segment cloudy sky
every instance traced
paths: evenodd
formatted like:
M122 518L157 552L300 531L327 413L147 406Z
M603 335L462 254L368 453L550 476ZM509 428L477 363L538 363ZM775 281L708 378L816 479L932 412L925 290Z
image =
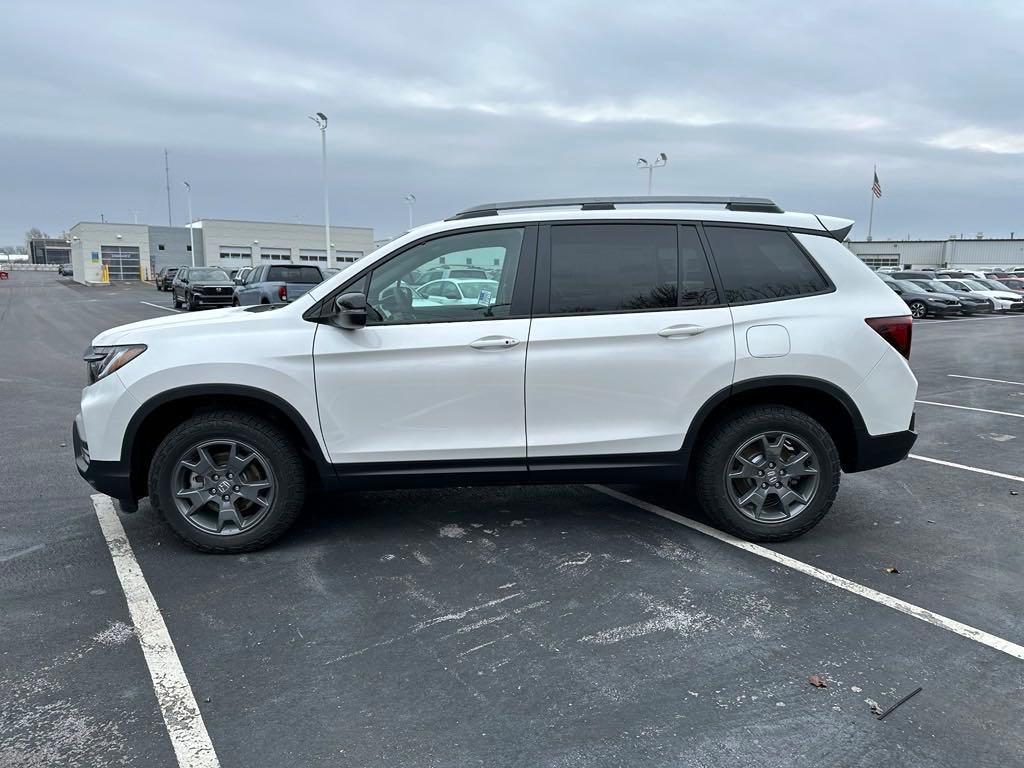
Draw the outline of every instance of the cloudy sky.
M435 220L476 202L523 197L644 193L646 181L634 159L666 152L670 162L655 174L655 191L667 194L743 194L772 196L785 208L857 218L856 237L866 234L872 165L877 164L884 193L875 210L875 237L945 237L951 233L1024 234L1024 3L942 2L621 2L551 0L399 2L346 0L117 2L5 1L0 33L0 244L17 243L32 225L54 233L82 220L168 222L162 149L170 152L173 221L187 220L183 180L192 182L195 216L322 223L319 137L307 114L328 113L331 209L333 223L372 226L381 237L406 228L405 193L416 193L416 221Z

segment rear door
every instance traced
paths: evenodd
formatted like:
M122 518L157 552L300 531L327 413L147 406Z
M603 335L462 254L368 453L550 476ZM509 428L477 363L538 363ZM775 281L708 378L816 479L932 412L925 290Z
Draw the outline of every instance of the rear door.
M657 222L551 224L540 229L535 310L530 334L526 384L528 458L532 469L555 457L587 457L678 452L694 415L711 396L730 385L733 376L734 348L730 311L721 301L696 226Z

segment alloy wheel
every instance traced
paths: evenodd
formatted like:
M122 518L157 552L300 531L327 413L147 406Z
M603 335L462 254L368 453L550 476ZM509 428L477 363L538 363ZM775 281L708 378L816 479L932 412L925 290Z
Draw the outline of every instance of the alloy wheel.
M176 507L185 520L204 532L219 535L232 535L252 528L260 523L273 505L276 493L277 481L270 463L261 453L244 442L230 439L203 441L185 451L176 463L172 478L172 491Z
M742 514L754 522L766 524L785 522L802 513L811 503L819 486L819 462L815 453L805 441L787 432L762 432L749 439L735 451L727 465L724 476L725 490L733 506Z

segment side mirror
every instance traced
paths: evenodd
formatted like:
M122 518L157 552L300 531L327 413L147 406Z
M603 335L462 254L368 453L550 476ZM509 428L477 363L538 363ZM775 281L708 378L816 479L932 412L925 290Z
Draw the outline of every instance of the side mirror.
M365 327L367 322L367 303L365 293L348 293L340 296L335 300L334 311L331 321L336 327L349 330L355 330Z
M233 281L235 285L243 285L243 281L244 282L243 278L237 277L233 277Z

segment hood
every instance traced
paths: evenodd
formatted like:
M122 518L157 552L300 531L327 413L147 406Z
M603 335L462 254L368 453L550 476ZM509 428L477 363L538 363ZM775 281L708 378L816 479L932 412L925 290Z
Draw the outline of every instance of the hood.
M118 344L143 343L159 334L162 330L172 328L178 331L187 331L188 327L205 328L212 324L247 322L258 316L256 313L247 312L244 307L207 310L195 313L182 313L140 321L108 329L95 337L92 342L93 347Z

